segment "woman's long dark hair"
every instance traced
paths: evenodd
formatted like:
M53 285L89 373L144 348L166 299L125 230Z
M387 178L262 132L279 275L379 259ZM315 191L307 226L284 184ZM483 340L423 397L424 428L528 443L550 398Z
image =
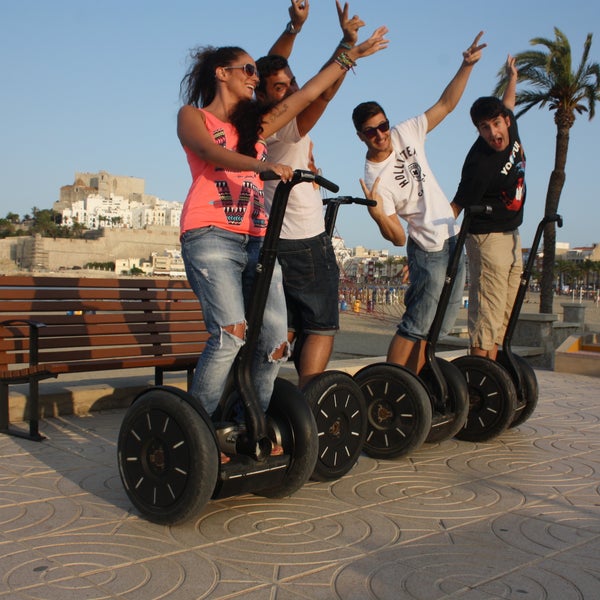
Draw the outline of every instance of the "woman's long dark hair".
M241 48L233 46L221 47L206 46L197 48L191 51L192 64L180 83L180 95L184 103L198 107L204 107L208 105L214 100L216 93L216 80L215 73L217 68L228 66L237 61L240 56L247 53ZM230 121L237 131L239 137L237 151L247 156L256 157L256 151L255 146L261 132L262 112L255 101L248 100L239 102L230 116Z

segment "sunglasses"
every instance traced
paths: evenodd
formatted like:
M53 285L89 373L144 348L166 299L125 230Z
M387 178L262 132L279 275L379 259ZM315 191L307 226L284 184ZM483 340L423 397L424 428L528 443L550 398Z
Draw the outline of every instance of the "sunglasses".
M382 133L386 132L390 129L390 125L389 120L386 120L374 127L369 127L361 131L363 135L369 138L375 137L378 131Z
M222 67L227 70L230 69L243 69L246 76L251 77L257 74L257 69L255 65L248 63L247 64L241 65L232 66L228 66Z

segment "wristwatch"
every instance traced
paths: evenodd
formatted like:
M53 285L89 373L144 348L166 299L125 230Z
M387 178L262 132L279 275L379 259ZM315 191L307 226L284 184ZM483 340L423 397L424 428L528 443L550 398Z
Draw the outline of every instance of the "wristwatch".
M297 28L294 28L292 21L289 21L287 25L286 24L285 32L294 35L300 32L300 28L296 29Z

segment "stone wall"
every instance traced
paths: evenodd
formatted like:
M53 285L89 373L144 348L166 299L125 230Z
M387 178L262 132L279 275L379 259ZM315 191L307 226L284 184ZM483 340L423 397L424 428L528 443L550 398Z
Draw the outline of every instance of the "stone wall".
M103 230L97 239L56 239L34 236L0 239L0 272L11 272L19 269L32 270L56 271L61 268L68 269L75 267L81 267L90 262L107 262L122 259L136 258L149 259L153 252L161 252L167 249L180 249L178 227L152 226L145 229L132 230L128 229L111 229Z

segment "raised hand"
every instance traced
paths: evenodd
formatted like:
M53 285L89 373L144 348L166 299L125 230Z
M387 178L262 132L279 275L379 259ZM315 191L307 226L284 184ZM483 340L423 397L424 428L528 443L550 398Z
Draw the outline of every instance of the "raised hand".
M349 5L345 1L343 9L339 0L336 0L336 6L341 29L343 33L343 41L351 45L355 45L358 39L358 30L365 25L365 22L356 15L349 19Z
M384 37L388 32L388 28L385 26L379 26L369 38L360 44L359 44L347 52L349 58L356 60L373 54L386 48L390 41Z
M480 31L476 37L473 42L467 50L463 52L463 60L466 65L473 65L481 58L482 50L488 45L485 43L479 45L479 41L485 32Z
M301 29L308 17L309 9L309 0L291 0L291 5L288 10L292 24L295 30L298 31Z
M506 63L505 68L506 74L508 78L518 78L518 70L517 70L515 58L509 54Z

